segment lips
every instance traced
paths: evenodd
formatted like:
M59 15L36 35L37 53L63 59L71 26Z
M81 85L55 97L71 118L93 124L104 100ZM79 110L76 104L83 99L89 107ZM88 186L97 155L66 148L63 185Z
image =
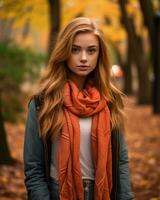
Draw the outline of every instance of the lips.
M80 65L76 67L81 71L84 71L88 70L89 66L85 65Z
M80 65L76 67L80 68L88 68L90 66L84 65Z

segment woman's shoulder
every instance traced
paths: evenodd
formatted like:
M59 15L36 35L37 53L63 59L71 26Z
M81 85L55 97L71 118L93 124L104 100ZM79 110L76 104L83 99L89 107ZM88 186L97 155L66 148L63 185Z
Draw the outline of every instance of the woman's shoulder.
M28 108L35 111L40 111L41 108L44 102L44 95L40 94L35 94L37 95L33 95L30 99L28 104Z

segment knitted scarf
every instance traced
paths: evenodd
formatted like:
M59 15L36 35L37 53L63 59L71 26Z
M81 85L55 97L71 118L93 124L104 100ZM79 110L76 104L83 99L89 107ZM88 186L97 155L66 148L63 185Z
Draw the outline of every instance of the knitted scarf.
M64 123L60 137L58 152L58 168L59 182L60 200L84 200L84 193L82 177L80 166L80 132L79 117L92 117L91 136L92 155L95 172L94 199L97 200L110 200L110 194L112 186L112 161L111 156L110 117L110 113L105 100L100 95L97 89L94 87L87 86L83 91L79 91L75 83L69 80L65 86L64 111Z

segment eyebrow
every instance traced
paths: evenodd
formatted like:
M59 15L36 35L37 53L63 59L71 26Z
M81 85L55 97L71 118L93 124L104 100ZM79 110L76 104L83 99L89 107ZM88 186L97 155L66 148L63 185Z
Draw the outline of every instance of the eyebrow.
M98 48L98 46L96 45L91 45L86 48L94 48L92 47L96 48L94 47ZM76 44L71 45L75 47L81 48L82 47Z

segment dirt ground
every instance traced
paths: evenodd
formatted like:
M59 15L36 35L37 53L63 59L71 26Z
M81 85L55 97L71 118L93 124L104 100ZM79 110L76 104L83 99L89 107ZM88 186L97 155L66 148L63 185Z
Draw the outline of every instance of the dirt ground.
M135 195L135 200L160 200L160 140L160 116L156 116L152 114L152 110L150 106L137 106L133 97L129 97L125 102L126 106L126 129L125 134L128 145L129 151L129 162L130 172L133 190ZM13 166L0 166L0 200L21 200L26 199L26 193L24 185L23 165L22 152L23 147L24 131L24 125L21 123L14 125L6 122L6 126L8 140L11 152L12 152L12 157L16 159L17 163Z

